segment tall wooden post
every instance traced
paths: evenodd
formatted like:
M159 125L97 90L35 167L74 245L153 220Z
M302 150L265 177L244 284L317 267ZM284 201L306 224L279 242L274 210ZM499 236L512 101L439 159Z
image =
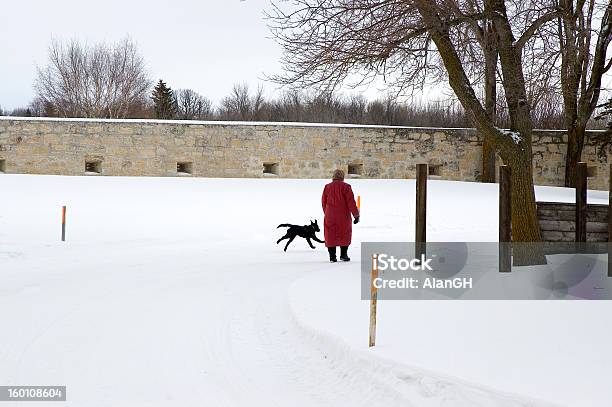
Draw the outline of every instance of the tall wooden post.
M426 212L427 192L428 164L417 164L416 168L417 172L416 181L416 214L415 218L416 223L415 228L415 258L419 258L425 254L426 230Z
M62 206L62 224L61 241L65 241L66 235L66 206Z
M369 347L375 346L376 336L376 328L377 306L377 289L375 285L375 281L378 277L377 256L375 253L372 257L371 282L371 291L370 314L369 337Z
M612 164L610 164L609 175L609 195L608 218L608 277L612 277L612 262L609 260L612 260L610 254L612 250Z
M511 272L511 239L512 241L511 231L511 168L505 165L500 166L499 189L499 272Z
M576 169L576 185L575 189L576 195L576 211L575 220L576 224L575 231L575 242L586 242L587 205L587 167L585 162L578 162Z

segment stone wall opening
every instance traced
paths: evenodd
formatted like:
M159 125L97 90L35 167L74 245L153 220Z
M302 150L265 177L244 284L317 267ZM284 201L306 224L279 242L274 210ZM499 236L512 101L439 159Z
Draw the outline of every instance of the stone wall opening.
M587 169L587 178L593 178L597 177L598 168L595 166L588 166Z
M279 174L279 164L277 163L263 163L263 172L264 176L278 176Z
M348 164L348 176L352 178L358 178L362 176L363 174L363 164L359 163L351 163L353 164Z
M102 162L99 160L87 160L85 163L85 173L88 174L101 174L102 170Z
M6 160L2 159L0 159L0 174L4 174L6 171Z
M431 177L441 177L441 171L442 165L438 164L429 164L428 167L428 175Z
M177 162L177 173L180 175L192 175L193 173L193 163L191 162Z

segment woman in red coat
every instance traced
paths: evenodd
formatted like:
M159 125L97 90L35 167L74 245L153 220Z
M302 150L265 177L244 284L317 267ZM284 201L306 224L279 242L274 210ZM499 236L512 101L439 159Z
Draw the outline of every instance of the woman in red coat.
M344 182L344 172L338 169L334 171L332 182L325 186L322 197L322 203L324 214L324 228L325 244L328 249L331 262L336 262L336 247L340 245L341 249L340 259L343 261L350 261L348 254L348 247L351 243L352 231L351 213L355 219L353 223L358 224L360 215L356 204L352 190L350 185Z

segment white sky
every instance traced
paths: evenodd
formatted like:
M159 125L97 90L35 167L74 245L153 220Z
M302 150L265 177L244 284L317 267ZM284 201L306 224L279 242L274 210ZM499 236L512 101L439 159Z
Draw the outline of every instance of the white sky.
M263 80L264 74L280 73L280 48L270 37L263 14L263 10L270 7L270 0L106 0L94 3L83 0L6 0L0 6L0 39L0 106L7 110L27 106L34 96L33 85L37 66L46 64L48 47L52 39L65 40L77 39L91 43L102 42L112 43L129 36L137 43L140 53L146 59L151 79L155 82L162 77L173 89L190 88L209 98L216 104L223 97L229 94L234 83L247 82L253 90L262 82L269 97L279 89L277 85ZM423 95L417 95L418 99L448 100L448 86L438 86L424 90ZM381 96L381 88L358 89L371 99ZM607 77L604 85L610 85Z
M0 29L0 107L10 109L27 105L32 99L36 65L45 65L47 56L47 49L52 38L63 40L77 39L93 43L101 41L112 43L129 35L136 43L147 64L153 81L162 78L174 89L191 88L217 102L231 91L233 83L246 82L254 89L265 73L279 72L280 48L271 40L263 16L263 9L269 7L269 0L250 0L243 2L236 0L105 0L99 3L80 0L17 0L2 2L0 9L1 20ZM264 82L267 93L273 93L277 85Z

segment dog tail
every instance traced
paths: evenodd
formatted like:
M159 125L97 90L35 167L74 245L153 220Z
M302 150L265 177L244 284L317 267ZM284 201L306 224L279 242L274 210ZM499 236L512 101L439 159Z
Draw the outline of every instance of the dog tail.
M287 224L281 224L277 226L277 228L286 227L290 227L293 225Z

